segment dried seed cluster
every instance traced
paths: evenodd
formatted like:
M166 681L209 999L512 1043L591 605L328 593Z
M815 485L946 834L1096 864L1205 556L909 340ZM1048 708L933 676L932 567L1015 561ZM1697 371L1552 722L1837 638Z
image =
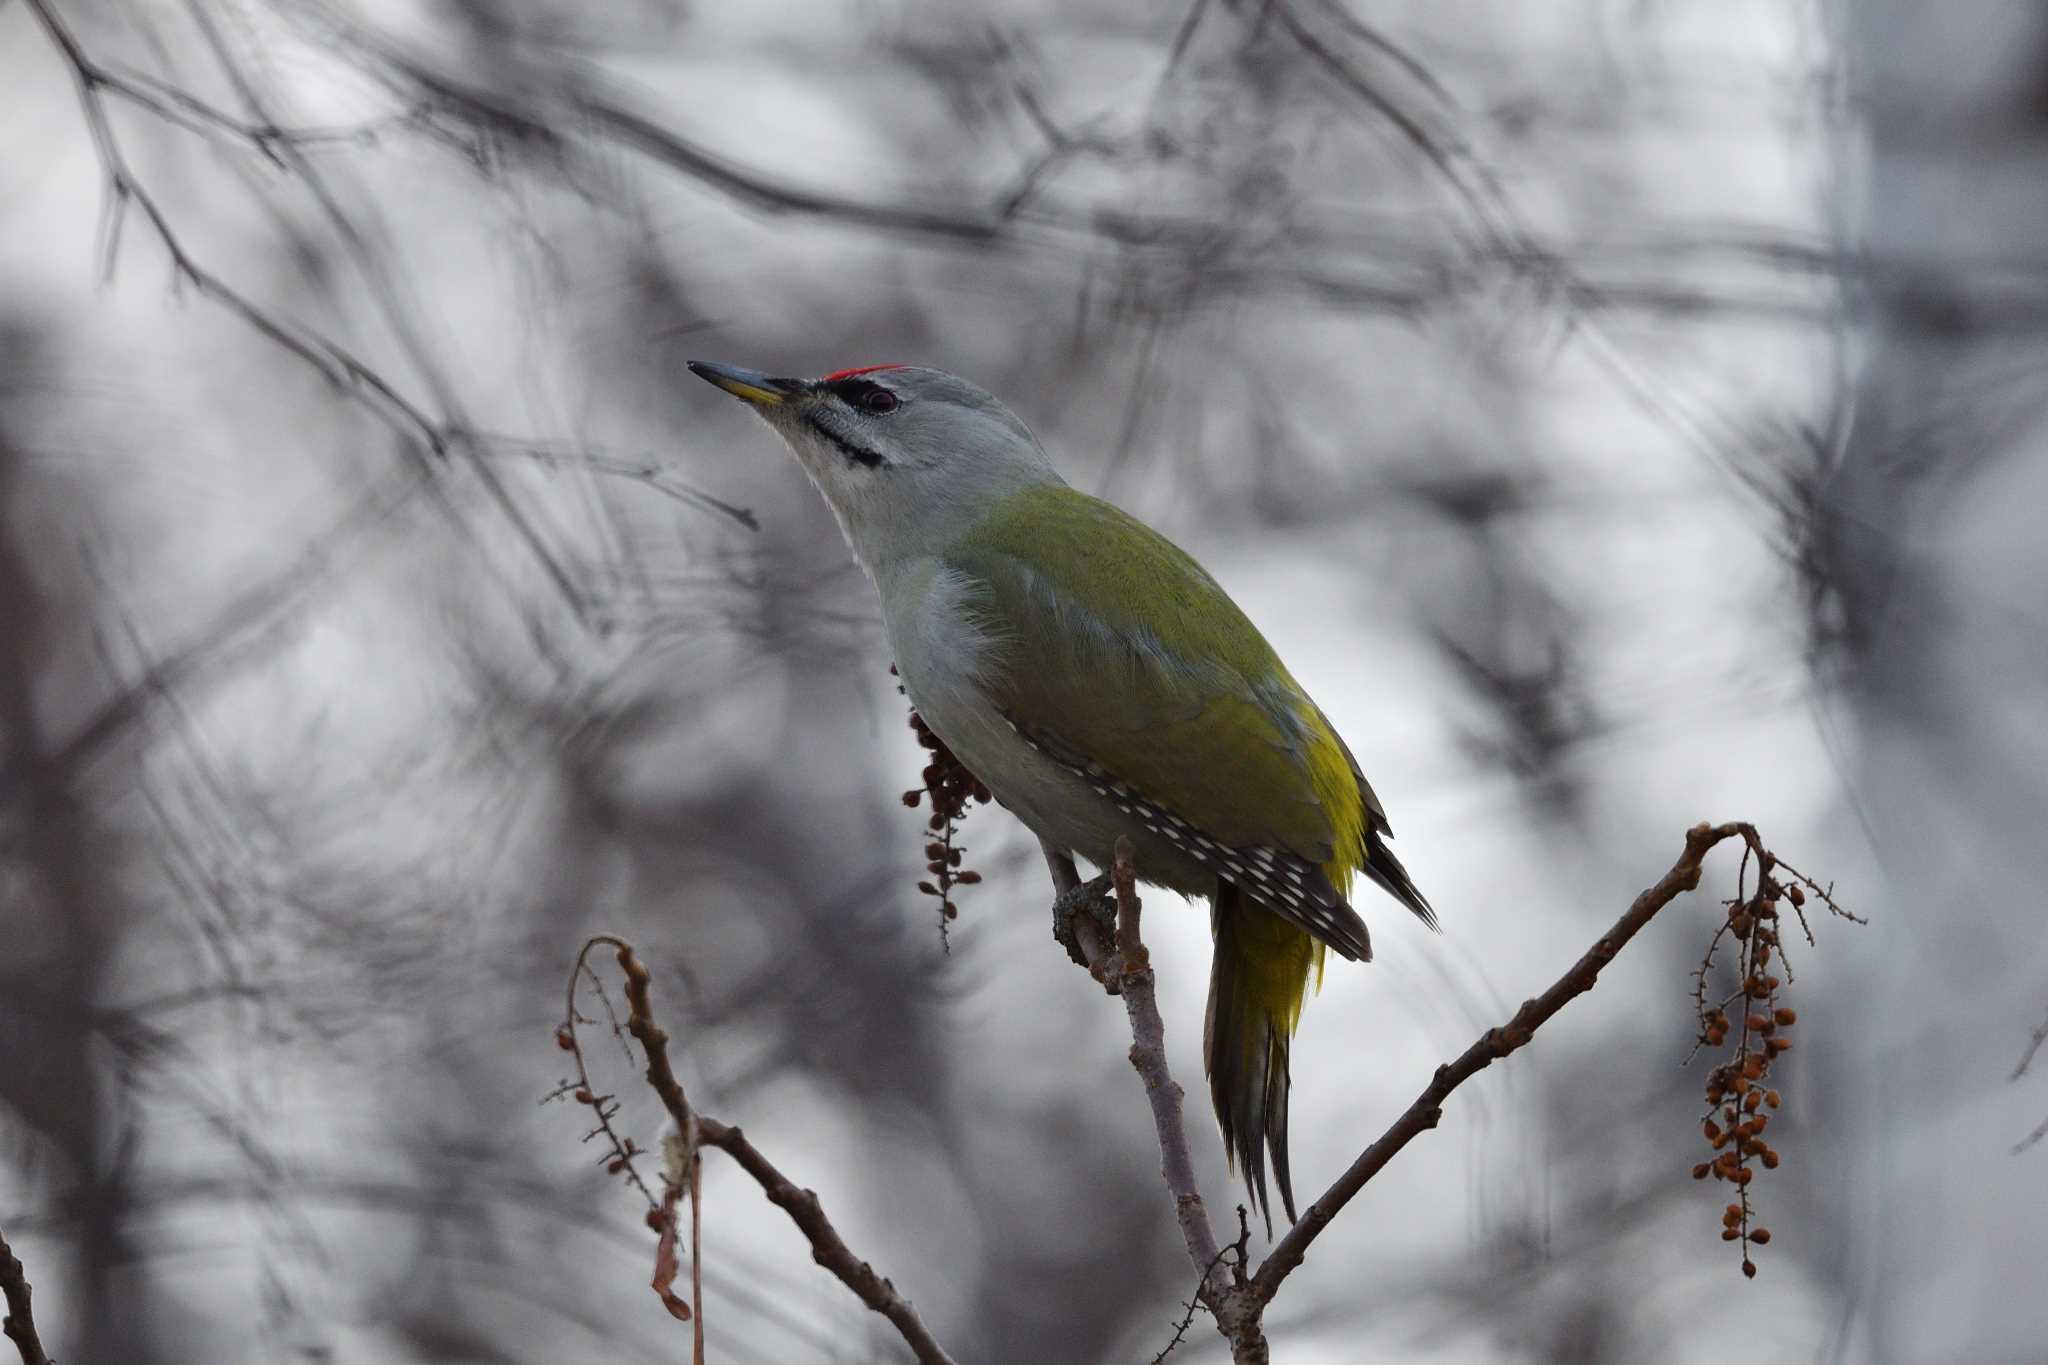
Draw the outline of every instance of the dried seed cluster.
M1702 1134L1714 1156L1692 1167L1694 1179L1714 1178L1733 1186L1736 1198L1723 1209L1722 1240L1741 1244L1743 1275L1753 1278L1757 1272L1751 1249L1769 1244L1771 1231L1757 1223L1751 1188L1759 1170L1777 1170L1782 1158L1764 1134L1783 1102L1781 1091L1771 1084L1773 1066L1793 1047L1789 1034L1798 1016L1781 998L1792 974L1781 939L1781 906L1788 903L1809 943L1813 941L1804 914L1808 888L1821 898L1831 912L1854 919L1834 903L1828 890L1818 887L1759 847L1746 852L1736 898L1724 902L1727 910L1695 974L1695 1004L1700 1029L1696 1050L1730 1051L1707 1077ZM1731 938L1738 946L1739 985L1717 1003L1708 1000L1708 985L1719 946ZM1754 894L1745 894L1750 854L1759 858L1758 882Z
M967 770L913 708L908 720L920 746L931 753L931 760L921 772L922 786L902 793L903 804L916 809L928 795L932 809L925 826L930 837L925 845L926 869L932 879L917 882L918 892L939 899L941 944L948 945L948 924L959 915L951 893L955 886L980 883L981 873L961 867L965 849L956 842L957 827L967 813L970 801L985 805L993 799L989 790Z

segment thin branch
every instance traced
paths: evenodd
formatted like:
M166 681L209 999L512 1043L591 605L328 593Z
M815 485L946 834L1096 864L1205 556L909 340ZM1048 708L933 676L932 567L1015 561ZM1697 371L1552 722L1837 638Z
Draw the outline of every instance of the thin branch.
M2044 1045L2048 1043L2048 1017L2044 1017L2042 1023L2033 1031L2029 1043L2022 1056L2009 1077L2009 1081L2018 1081L2026 1074L2034 1059Z
M32 1290L25 1276L24 1267L0 1234L0 1295L4 1295L6 1313L0 1328L15 1343L23 1365L53 1365L41 1344L31 1308Z
M96 86L182 129L225 143L242 146L256 152L280 170L290 170L281 148L321 143L371 144L385 128L405 128L418 122L418 114L406 114L348 126L295 128L238 117L152 74L111 63L91 63L87 73Z
M374 130L292 130L271 119L216 40L231 77L260 117L241 118L154 77L106 66L90 56L50 0L26 0L71 72L82 114L106 178L106 202L99 239L104 271L111 278L128 209L137 209L170 258L175 284L185 284L306 365L343 396L357 402L400 437L404 453L424 470L458 450L476 456L448 385L436 379L434 361L391 297L392 291L368 245L304 154L304 146L315 141L372 136ZM335 340L273 312L205 266L192 254L156 197L135 172L116 134L104 101L112 93L182 128L231 138L250 147L306 184L362 270L374 301L452 418L438 420L362 358ZM579 622L590 624L589 604L568 570L486 461L472 460L476 478ZM745 521L745 515L698 494L662 487L662 491ZM429 491L460 534L474 536L437 484ZM218 39L202 9L193 13L210 38ZM397 120L402 124L425 120L416 112Z
M602 1136L608 1145L604 1158L609 1172L622 1175L644 1197L651 1211L664 1211L666 1202L658 1198L634 1165L634 1158L643 1153L631 1139L619 1133L611 1122L620 1109L615 1096L595 1090L575 1024L584 1021L576 1005L578 989L586 979L596 986L612 1019L612 1031L623 1039L620 1025L599 979L587 963L596 942L585 942L577 957L568 983L564 1022L557 1034L558 1044L570 1054L577 1073L574 1081L563 1084L544 1098L543 1102L568 1096L590 1108L598 1125L584 1136L585 1143Z
M1446 1099L1466 1081L1529 1043L1536 1032L1574 998L1592 989L1601 971L1661 909L1699 884L1705 855L1724 840L1739 837L1764 868L1779 867L1813 890L1831 912L1855 919L1836 906L1830 894L1771 855L1750 823L1735 822L1691 828L1679 859L1543 994L1524 1003L1506 1025L1489 1030L1452 1063L1439 1067L1428 1087L1378 1140L1368 1146L1283 1237L1253 1275L1246 1277L1242 1250L1233 1264L1221 1253L1195 1186L1180 1110L1182 1090L1168 1075L1150 961L1139 935L1138 906L1127 840L1119 840L1111 875L1118 907L1114 946L1091 913L1072 915L1076 941L1094 977L1123 997L1134 1035L1130 1058L1144 1080L1153 1107L1167 1184L1174 1197L1190 1257L1201 1278L1197 1300L1212 1313L1237 1365L1268 1365L1270 1353L1263 1331L1263 1314L1286 1278L1303 1261L1311 1244L1339 1213L1412 1139L1438 1125ZM1066 854L1045 849L1056 889L1064 898L1079 882Z
M368 296L430 392L445 420L444 436L467 430L472 425L461 412L459 398L410 314L401 304L392 271L299 145L288 142L277 145L277 151L311 194L356 267L367 288ZM526 509L517 502L492 466L473 459L470 464L477 481L581 626L592 627L589 602ZM265 123L274 123L259 90L242 69L203 0L186 0L186 8L246 105ZM472 530L451 504L443 500L453 526L466 537L473 537ZM542 653L551 653L543 640L535 636Z
M608 454L586 447L564 447L513 435L470 432L471 449L481 456L525 458L551 470L568 468L639 483L676 502L723 517L753 532L761 530L759 520L751 509L727 502L679 479L673 470L653 461Z
M1130 1062L1144 1082L1162 1155L1162 1174L1175 1201L1176 1213L1190 1258L1197 1267L1204 1267L1203 1290L1207 1296L1218 1297L1230 1287L1221 1272L1217 1238L1199 1191L1184 1124L1183 1107L1184 1091L1168 1071L1162 1018L1157 1005L1155 976L1140 934L1140 902L1136 892L1129 839L1119 837L1111 876L1118 910L1115 938L1119 962L1116 968L1121 996L1133 1033Z
M1380 1138L1366 1148L1277 1244L1253 1277L1252 1292L1261 1303L1270 1301L1288 1275L1301 1264L1310 1246L1351 1199L1415 1137L1438 1126L1446 1099L1465 1081L1529 1043L1534 1033L1572 999L1592 989L1602 968L1668 903L1698 886L1705 854L1727 838L1739 837L1760 854L1763 850L1754 826L1741 821L1716 825L1700 824L1687 832L1684 851L1661 879L1640 894L1626 911L1559 980L1537 998L1525 1002L1506 1025L1491 1029L1453 1062L1439 1068L1428 1086Z
M597 935L585 944L584 953L599 943L613 948L625 979L628 1008L627 1031L641 1044L646 1060L645 1077L681 1133L695 1134L697 1145L714 1147L726 1153L760 1185L769 1202L783 1209L811 1244L814 1260L845 1284L866 1306L890 1322L923 1365L956 1365L909 1303L892 1284L850 1249L825 1213L815 1192L796 1186L736 1128L697 1113L690 1106L667 1054L668 1034L656 1023L651 1003L651 974L630 944L612 935ZM574 1011L565 1026L573 1030Z
M1162 1157L1162 1175L1172 1196L1187 1252L1200 1277L1196 1299L1210 1311L1240 1365L1263 1365L1269 1355L1260 1318L1262 1304L1251 1295L1241 1252L1225 1274L1227 1247L1220 1246L1199 1191L1183 1122L1184 1089L1170 1077L1164 1043L1164 1025L1156 1001L1156 980L1140 932L1140 908L1128 837L1119 837L1110 876L1117 910L1113 943L1106 940L1093 915L1079 912L1072 917L1075 938L1093 977L1123 999L1134 1039L1128 1057L1146 1087ZM1046 849L1056 885L1072 891L1071 861Z
M70 68L83 115L107 180L108 206L104 237L109 273L120 224L128 205L139 210L169 255L175 278L228 310L257 332L309 366L339 392L356 399L402 436L420 438L435 456L446 456L447 436L441 427L366 363L338 343L279 318L200 264L190 253L152 193L135 175L108 119L103 92L114 87L109 74L88 55L49 0L25 0Z

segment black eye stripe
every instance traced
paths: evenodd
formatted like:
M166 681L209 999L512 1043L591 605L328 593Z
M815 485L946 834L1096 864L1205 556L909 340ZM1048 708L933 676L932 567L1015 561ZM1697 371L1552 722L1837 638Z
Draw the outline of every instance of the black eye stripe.
M806 423L835 446L851 461L869 468L878 468L886 463L884 457L878 453L860 446L827 426L813 415L806 413L805 418Z

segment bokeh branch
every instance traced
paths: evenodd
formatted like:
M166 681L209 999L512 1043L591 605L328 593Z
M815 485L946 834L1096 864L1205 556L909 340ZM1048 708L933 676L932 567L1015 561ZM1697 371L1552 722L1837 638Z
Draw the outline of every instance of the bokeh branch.
M5 1317L0 1328L15 1344L23 1365L53 1365L41 1344L31 1306L32 1292L22 1264L4 1238L0 1234L0 1297L4 1297Z
M49 0L26 0L71 71L81 109L106 178L107 194L102 240L103 268L110 275L118 255L121 230L129 207L139 211L168 254L176 279L228 310L261 335L314 369L336 390L357 399L403 436L419 438L433 455L446 455L448 438L442 427L377 371L342 345L275 315L200 263L192 254L153 194L132 169L107 113L103 96L110 91L133 98L142 88L107 71L89 55ZM236 126L236 121L194 100L175 105L191 120L199 118L196 109L208 109L208 127ZM280 142L254 139L251 129L251 143L275 161ZM154 100L144 106L156 109L172 107L168 102Z
M629 943L608 934L586 940L572 975L570 1004L557 1038L582 1061L577 1024L584 1022L573 1002L591 950L600 945L612 948L624 977L628 1012L624 1030L641 1045L645 1061L645 1077L685 1141L684 1164L695 1194L695 1149L714 1147L729 1156L758 1183L769 1202L782 1209L810 1243L814 1260L837 1278L871 1310L889 1321L923 1365L953 1365L953 1361L896 1286L853 1252L829 1218L815 1192L795 1184L735 1127L693 1111L666 1052L669 1036L655 1020L651 999L652 975ZM631 1172L630 1158L638 1152L629 1139L613 1136L619 1173ZM693 1313L701 1344L702 1313ZM608 1133L611 1112L599 1109ZM672 1218L674 1200L666 1201Z

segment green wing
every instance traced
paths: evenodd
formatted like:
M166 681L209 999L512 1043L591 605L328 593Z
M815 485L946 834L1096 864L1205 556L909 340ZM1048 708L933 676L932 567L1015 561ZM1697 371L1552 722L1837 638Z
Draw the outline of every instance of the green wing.
M1232 873L1218 881L1211 914L1216 943L1205 1024L1205 1066L1226 1148L1271 1224L1264 1177L1268 1149L1288 1217L1295 1214L1287 1159L1288 1051L1310 976L1320 970L1323 942L1359 959L1371 955L1363 923L1344 900L1358 868L1433 923L1428 907L1385 845L1386 818L1350 753L1256 629L1207 573L1170 542L1110 505L1056 484L1016 493L945 559L972 587L995 655L983 670L983 684L1019 730L1077 767L1094 768L1229 851L1269 853L1316 885L1291 884L1276 899ZM1254 853L1252 865L1273 869L1274 861Z
M947 556L947 563L981 588L985 622L999 653L985 675L995 699L1021 727L1093 763L1228 848L1269 848L1320 867L1340 897L1366 858L1367 798L1344 746L1250 621L1202 568L1165 538L1113 506L1060 484L1017 493ZM1057 585L1041 566L1060 565Z

